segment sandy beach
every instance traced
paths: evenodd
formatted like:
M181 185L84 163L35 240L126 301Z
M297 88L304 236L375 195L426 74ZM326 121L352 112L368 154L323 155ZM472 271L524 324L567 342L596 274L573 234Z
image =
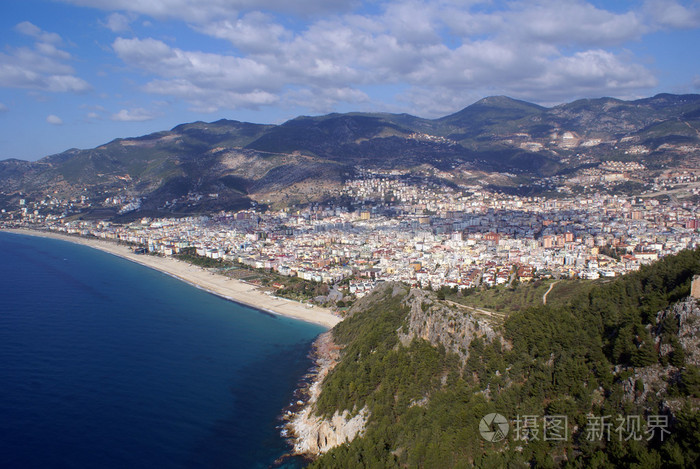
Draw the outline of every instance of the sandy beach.
M342 320L337 316L327 309L316 306L308 306L298 302L269 295L261 291L255 286L208 271L200 267L168 257L135 254L126 246L106 241L77 237L46 231L37 231L25 229L8 229L4 232L58 239L94 248L162 272L209 292L233 301L261 310L317 324L330 328Z

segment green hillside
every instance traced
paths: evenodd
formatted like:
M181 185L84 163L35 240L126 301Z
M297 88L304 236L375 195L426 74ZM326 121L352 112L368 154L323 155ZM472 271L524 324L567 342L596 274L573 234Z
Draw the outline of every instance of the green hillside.
M327 417L337 410L347 409L354 414L364 407L370 415L364 435L321 456L310 468L355 468L414 467L418 468L485 467L696 467L700 461L700 413L697 399L700 395L700 370L697 365L697 338L693 347L681 346L679 327L686 328L700 312L696 300L676 304L688 296L692 276L700 272L700 250L685 251L609 283L582 292L564 305L531 307L509 315L496 337L472 339L466 359L416 337L406 345L399 336L407 331L407 288L400 294L382 289L367 307L334 328L335 341L344 347L341 361L325 379L317 410ZM503 441L485 441L478 428L483 416L495 412L508 418L510 432ZM549 427L551 438L544 440L544 416L566 416L565 425ZM537 430L525 441L525 431L515 426L519 416L521 427L529 415ZM600 422L610 422L610 439L594 427ZM686 312L657 315L674 305ZM433 308L424 308L424 321L432 321Z

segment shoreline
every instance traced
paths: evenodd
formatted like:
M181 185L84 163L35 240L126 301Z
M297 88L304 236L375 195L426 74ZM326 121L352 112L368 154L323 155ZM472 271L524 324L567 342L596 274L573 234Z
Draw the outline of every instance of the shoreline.
M328 309L317 306L308 307L298 302L265 294L258 287L208 271L203 268L172 258L133 253L127 246L117 244L106 240L77 237L49 231L41 231L21 228L19 229L1 229L2 232L61 240L90 247L158 271L219 297L257 310L267 314L279 315L319 325L330 329L342 320Z
M301 384L295 392L298 401L287 408L283 417L285 421L284 428L285 432L284 436L292 448L286 456L299 456L313 460L321 454L318 447L318 431L317 424L321 419L314 416L315 404L320 395L322 383L327 375L336 365L340 358L339 347L335 344L331 330L318 336L312 345L312 349L309 355L313 361L313 365L304 376Z
M327 331L319 336L314 342L311 355L314 361L314 365L304 378L304 383L298 391L299 400L295 403L294 408L288 408L284 416L284 435L292 447L290 456L299 456L313 460L338 446L352 442L357 437L364 433L369 415L366 405L352 416L348 410L341 412L337 410L330 416L322 416L316 415L318 399L321 395L323 383L328 375L340 361L342 353L342 347L335 343L333 331Z

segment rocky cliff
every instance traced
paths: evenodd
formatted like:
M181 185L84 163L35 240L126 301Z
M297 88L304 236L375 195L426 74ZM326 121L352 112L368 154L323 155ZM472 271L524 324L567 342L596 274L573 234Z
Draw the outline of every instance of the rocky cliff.
M700 366L700 306L697 299L689 297L674 304L669 308L658 312L655 325L649 326L661 359L665 364L654 364L650 366L626 369L618 367L615 371L619 374L626 372L629 376L621 382L627 400L643 405L651 395L664 400L664 407L672 412L678 411L681 405L681 399L668 398L669 386L678 383L685 365Z
M673 345L666 343L662 340L662 333L666 332L674 336L682 348L685 356L685 362L696 366L700 366L700 307L698 304L699 300L692 297L690 297L677 303L667 310L661 311L657 314L657 325L655 333L657 345L662 357L674 353Z
M458 355L464 362L467 358L470 342L478 336L488 343L500 336L486 318L476 316L465 309L439 301L434 292L408 288L404 283L388 282L377 286L372 293L357 301L349 311L348 316L375 311L371 314L380 314L385 311L383 305L391 301L402 316L400 326L392 330L402 345L409 346L414 339L422 339L437 347L444 347L445 351ZM293 453L316 457L335 447L351 441L364 433L370 414L366 407L340 411L336 410L332 415L318 415L318 400L322 390L324 381L346 353L334 340L334 330L321 335L314 345L315 365L303 407L289 417L287 428L294 447Z
M316 415L316 402L321 392L321 385L326 376L336 365L340 357L339 347L333 341L332 331L321 335L314 344L314 352L315 365L311 383L307 391L306 401L303 407L289 418L287 429L293 441L293 454L312 456L317 456L326 452L331 448L352 440L363 432L367 417L366 409L361 410L352 418L346 410L342 413L336 412L331 418L326 418Z
M409 307L410 311L407 317L407 325L399 333L399 338L404 345L408 345L414 338L421 338L436 346L443 345L448 352L458 354L462 360L467 360L469 345L474 338L479 337L490 343L497 335L488 319L478 317L472 312L453 304L447 304L436 299L436 295L431 292L415 289L411 289L404 302Z

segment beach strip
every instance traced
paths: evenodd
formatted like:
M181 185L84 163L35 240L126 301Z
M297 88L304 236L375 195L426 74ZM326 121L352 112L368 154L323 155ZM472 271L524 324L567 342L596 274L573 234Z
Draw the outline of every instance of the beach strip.
M331 328L343 319L326 308L302 304L302 303L266 294L256 286L209 271L205 269L174 258L141 254L135 254L129 247L104 240L86 238L52 232L26 229L3 229L4 232L57 239L87 246L128 260L159 271L211 293L224 298L259 310L281 315Z

